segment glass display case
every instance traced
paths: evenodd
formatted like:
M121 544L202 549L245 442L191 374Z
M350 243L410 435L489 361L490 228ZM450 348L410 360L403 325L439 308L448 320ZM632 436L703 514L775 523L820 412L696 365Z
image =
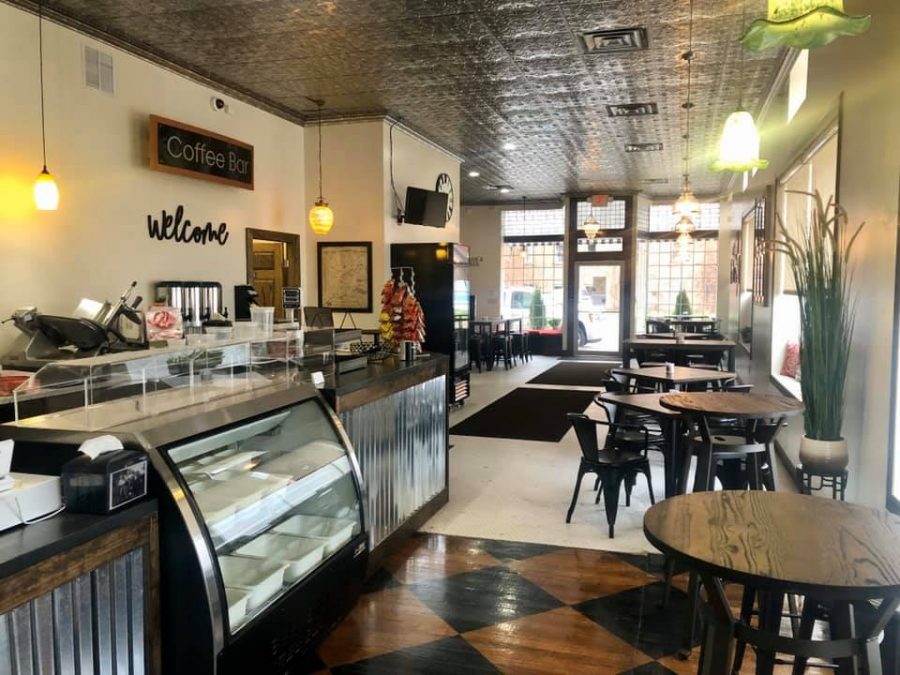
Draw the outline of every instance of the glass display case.
M199 673L287 672L354 605L363 584L368 556L362 482L357 461L340 421L314 388L289 377L268 378L256 366L254 346L238 347L249 358L243 386L230 384L232 375L213 374L213 388L223 376L225 394L187 387L156 388L153 393L143 393L23 420L2 426L2 437L15 439L17 470L51 474L76 454L83 441L108 433L120 439L125 448L145 450L153 468L149 487L159 503L163 673ZM139 384L157 381L144 375L153 368L169 370L168 358L160 354L158 362L140 364ZM223 354L221 362L199 367L231 371L235 361L227 350L215 349ZM199 377L187 364L187 373L172 377ZM267 348L259 360L273 356ZM284 356L276 356L281 369Z
M234 633L297 582L305 578L361 531L360 509L350 460L333 426L323 414L317 401L311 400L287 410L165 450L191 494L211 540L225 591L229 631Z

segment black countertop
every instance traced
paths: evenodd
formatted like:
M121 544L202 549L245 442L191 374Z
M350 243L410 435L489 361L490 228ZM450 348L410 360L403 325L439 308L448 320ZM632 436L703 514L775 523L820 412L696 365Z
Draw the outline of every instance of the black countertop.
M449 357L439 354L431 354L411 362L402 361L395 357L389 357L381 362L369 363L365 368L328 377L322 390L326 398L338 412L387 395L448 373Z
M107 516L69 513L65 512L48 520L25 526L19 526L0 534L0 578L5 578L50 557L71 549L115 529L137 521L157 510L156 499L146 499Z

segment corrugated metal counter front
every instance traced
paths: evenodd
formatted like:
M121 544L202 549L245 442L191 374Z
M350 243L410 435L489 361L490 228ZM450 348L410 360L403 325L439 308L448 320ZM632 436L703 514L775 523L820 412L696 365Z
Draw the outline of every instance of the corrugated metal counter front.
M419 527L449 499L448 474L447 357L435 355L409 363L390 358L381 363L369 364L366 369L343 374L327 384L323 393L339 415L356 452L366 489L366 509L370 548L370 569L374 569L392 548Z

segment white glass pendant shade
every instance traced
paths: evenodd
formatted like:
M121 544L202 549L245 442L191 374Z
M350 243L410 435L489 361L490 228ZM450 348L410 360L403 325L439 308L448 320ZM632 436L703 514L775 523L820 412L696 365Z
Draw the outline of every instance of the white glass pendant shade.
M59 189L54 179L45 166L36 179L33 188L33 193L35 204L37 209L43 211L54 211L58 209L59 199Z
M765 169L768 165L768 161L759 158L760 137L751 114L743 110L737 110L727 117L719 145L719 155L717 160L713 162L712 167L715 171L724 171L743 172L755 169Z
M746 48L757 51L775 47L789 47L797 49L807 49L825 46L840 36L855 36L867 31L871 22L871 16L850 16L844 13L843 0L768 0L767 18L754 21L747 29L742 39L742 43Z
M695 226L693 220L689 216L685 215L680 218L680 220L676 223L675 230L679 235L688 234L694 230Z
M680 216L686 216L691 218L700 214L700 205L692 191L686 188L673 205L673 213Z
M593 240L597 235L600 229L599 223L593 216L589 216L584 222L582 228L587 238Z

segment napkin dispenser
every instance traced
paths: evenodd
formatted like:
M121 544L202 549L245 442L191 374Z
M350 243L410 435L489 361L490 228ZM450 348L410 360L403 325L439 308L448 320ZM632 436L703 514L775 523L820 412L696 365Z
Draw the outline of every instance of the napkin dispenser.
M102 436L85 442L81 447L79 455L62 466L62 486L63 500L67 511L83 513L108 514L146 495L148 483L148 457L143 451L125 450L118 438L111 436Z

